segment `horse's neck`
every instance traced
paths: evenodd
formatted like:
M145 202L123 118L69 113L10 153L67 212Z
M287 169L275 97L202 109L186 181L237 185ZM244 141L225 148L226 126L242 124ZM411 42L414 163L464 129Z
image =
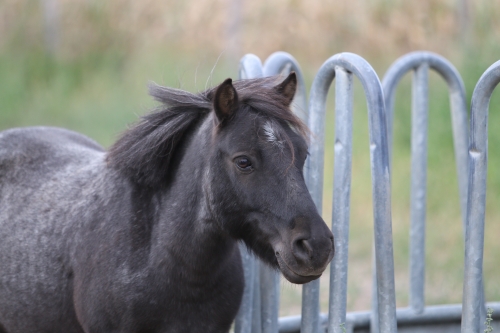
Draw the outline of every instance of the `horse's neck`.
M205 192L203 188L206 181L206 163L203 162L205 145L209 142L210 129L209 124L210 119L205 119L204 123L196 129L191 139L181 148L181 153L176 157L175 168L169 181L169 187L163 192L158 226L156 236L156 247L154 255L158 259L168 254L175 260L183 263L185 268L194 270L202 275L204 270L212 272L218 266L222 265L229 259L233 258L236 247L236 241L223 231L215 220L208 206Z

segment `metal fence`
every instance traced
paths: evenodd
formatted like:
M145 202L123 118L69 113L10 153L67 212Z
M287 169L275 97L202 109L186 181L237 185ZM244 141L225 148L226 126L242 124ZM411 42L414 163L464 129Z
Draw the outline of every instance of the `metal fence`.
M473 92L471 105L469 160L469 178L467 207L465 255L463 303L462 332L480 332L484 318L483 275L483 261L485 214L487 160L488 146L488 116L489 102L493 91L500 81L500 61L497 61L485 71L479 80ZM496 303L494 311L499 312L500 308L500 303ZM493 304L488 306L493 308Z
M313 82L308 105L302 72L296 60L288 53L278 52L269 57L264 64L254 55L247 55L240 61L240 78L254 78L296 71L299 83L294 112L311 128L310 154L305 176L311 195L320 212L322 208L324 144L326 99L331 84L335 77L335 152L332 227L335 238L336 253L331 265L330 279L329 314L319 314L319 280L303 285L302 316L279 318L279 275L257 260L242 247L246 283L242 304L235 323L235 333L300 332L394 332L398 330L406 332L459 332L462 317L462 332L482 332L486 317L482 281L482 264L486 178L487 144L487 114L489 99L494 88L500 80L500 61L487 70L478 83L472 99L471 132L471 146L468 154L467 109L464 86L458 71L445 59L430 52L414 52L400 58L389 68L381 84L374 70L363 58L351 53L341 53L330 58L322 65ZM466 247L463 312L461 305L425 306L424 288L425 274L425 244L428 100L428 73L430 69L439 73L448 84L450 98L451 114L463 225L466 232ZM346 313L348 244L352 146L353 74L361 81L368 104L371 166L374 216L375 261L373 311ZM391 154L394 92L399 81L408 71L413 71L412 118L412 165L410 221L410 303L408 308L395 310L394 272L392 240L390 182L390 158ZM494 310L494 318L500 318L500 302L487 304Z

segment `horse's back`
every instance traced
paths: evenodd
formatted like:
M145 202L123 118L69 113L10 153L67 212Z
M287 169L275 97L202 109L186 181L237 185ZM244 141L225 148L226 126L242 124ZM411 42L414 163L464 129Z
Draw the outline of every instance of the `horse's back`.
M65 167L69 164L85 163L89 161L99 153L103 153L103 148L92 140L80 134L65 129L46 127L30 127L24 128L11 129L0 133L0 184L4 184L10 182L22 183L29 180L35 181L44 179L46 175Z
M69 218L78 198L86 183L96 174L103 163L104 151L97 143L77 133L63 129L43 127L10 129L0 133L0 333L4 325L6 332L60 332L50 327L55 320L60 320L61 332L81 332L76 323L76 317L71 303L71 270L67 253L67 242L71 240L71 235L74 222ZM22 315L27 312L31 313L34 320L30 321L23 320Z

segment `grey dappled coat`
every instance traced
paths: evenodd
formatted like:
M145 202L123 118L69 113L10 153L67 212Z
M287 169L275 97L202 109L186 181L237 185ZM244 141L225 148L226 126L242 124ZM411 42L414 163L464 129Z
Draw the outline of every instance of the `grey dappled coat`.
M308 151L300 123L288 110L296 85L294 74L280 84L269 85L277 80L265 79L233 82L229 79L218 87L197 95L173 89L153 87L152 94L164 105L130 129L107 151L90 139L68 130L46 127L14 129L0 133L0 333L199 332L227 332L238 310L244 284L238 242L242 241L265 262L278 269L292 282L303 283L319 277L333 256L333 236L316 211L303 180L302 168Z

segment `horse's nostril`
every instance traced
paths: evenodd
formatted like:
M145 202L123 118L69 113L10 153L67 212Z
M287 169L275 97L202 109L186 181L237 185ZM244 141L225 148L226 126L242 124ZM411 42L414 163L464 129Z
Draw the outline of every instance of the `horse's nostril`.
M312 258L313 252L312 246L311 246L310 242L306 239L298 239L294 241L293 246L294 254L300 258L303 259L308 260L306 259Z

